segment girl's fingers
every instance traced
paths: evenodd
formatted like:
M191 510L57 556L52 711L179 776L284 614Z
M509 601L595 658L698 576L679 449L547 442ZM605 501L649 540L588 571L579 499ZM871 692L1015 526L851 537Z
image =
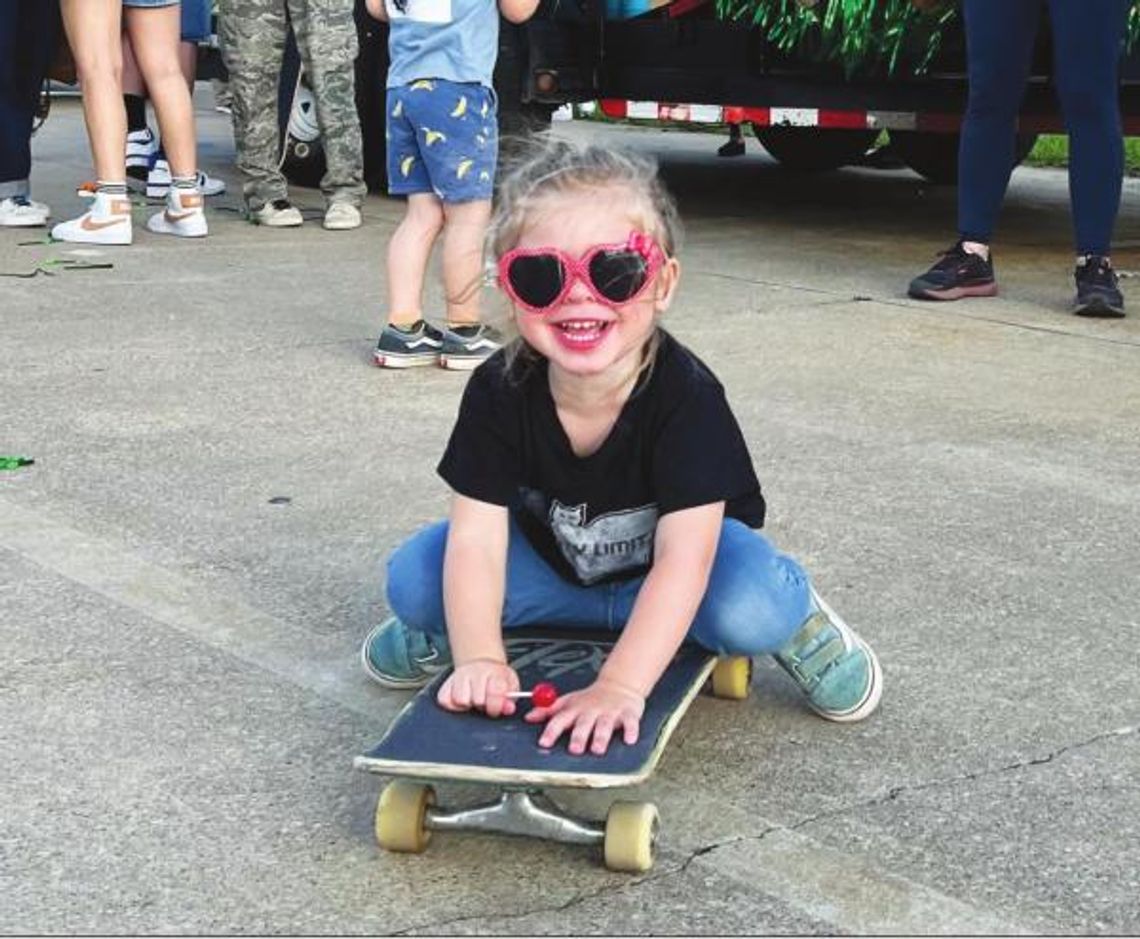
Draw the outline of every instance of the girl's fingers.
M606 751L612 737L616 722L622 718L608 714L604 714L599 717L594 726L592 743L590 749L596 755L603 755Z
M569 752L575 755L582 755L586 750L598 719L597 711L589 711L579 715L573 726L568 746Z
M623 729L623 740L626 745L632 745L636 743L639 737L639 727L640 717L634 711L627 711L622 715L621 722Z

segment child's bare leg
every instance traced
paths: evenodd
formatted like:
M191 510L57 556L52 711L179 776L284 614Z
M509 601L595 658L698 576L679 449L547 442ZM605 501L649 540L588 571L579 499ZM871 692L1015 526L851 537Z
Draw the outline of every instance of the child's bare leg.
M408 196L405 216L389 240L387 249L389 325L409 327L422 317L422 296L427 267L433 246L444 224L444 213L441 201L432 193L416 193Z
M443 239L442 272L447 304L447 322L449 326L473 325L479 323L480 288L482 283L484 264L484 241L491 214L491 200L479 200L468 202L443 204L443 213L446 220Z
M191 100L179 60L180 30L180 15L178 5L157 8L127 8L126 21L134 53L160 124L162 142L174 176L193 176L197 170L195 128Z

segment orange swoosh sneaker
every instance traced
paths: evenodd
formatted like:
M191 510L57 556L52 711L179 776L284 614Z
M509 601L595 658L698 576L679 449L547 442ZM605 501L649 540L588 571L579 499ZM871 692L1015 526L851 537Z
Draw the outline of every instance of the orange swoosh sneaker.
M205 199L197 188L184 188L173 184L168 191L164 210L151 216L146 224L150 231L161 234L168 234L180 237L205 237L209 232L203 208Z
M105 245L128 245L132 243L133 235L130 200L124 195L97 191L94 195L90 209L78 218L57 224L52 230L52 238L59 241Z

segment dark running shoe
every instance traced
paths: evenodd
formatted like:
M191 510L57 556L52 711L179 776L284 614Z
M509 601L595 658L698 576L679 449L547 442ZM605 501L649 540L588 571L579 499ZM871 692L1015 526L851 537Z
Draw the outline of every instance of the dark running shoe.
M386 368L403 368L438 364L443 341L442 332L425 321L421 320L415 324L414 328L406 331L389 325L383 329L374 352L374 361L378 366Z
M719 147L717 153L719 157L734 157L743 156L746 152L744 140L738 138L732 138Z
M941 259L925 273L911 281L908 291L909 296L916 299L939 300L954 300L967 297L994 297L998 291L994 275L992 258L986 259L966 251L961 240L941 255Z
M1077 290L1073 311L1076 315L1090 317L1119 318L1125 315L1123 297L1118 285L1118 278L1108 258L1096 255L1087 255L1079 260L1075 269L1075 278Z

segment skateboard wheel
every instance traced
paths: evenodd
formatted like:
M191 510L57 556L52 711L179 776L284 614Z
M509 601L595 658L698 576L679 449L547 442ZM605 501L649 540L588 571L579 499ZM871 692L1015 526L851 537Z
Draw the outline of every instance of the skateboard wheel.
M604 841L604 858L606 867L614 871L641 873L649 871L653 863L653 853L659 825L659 816L656 806L651 803L627 802L615 802L607 813Z
M425 825L427 809L436 802L433 787L404 780L396 780L388 785L379 796L375 817L375 833L379 845L390 852L421 853L427 848L432 833Z
M712 675L712 692L714 697L731 700L742 700L748 697L751 682L753 664L751 658L744 656L735 656L720 659L715 666Z

